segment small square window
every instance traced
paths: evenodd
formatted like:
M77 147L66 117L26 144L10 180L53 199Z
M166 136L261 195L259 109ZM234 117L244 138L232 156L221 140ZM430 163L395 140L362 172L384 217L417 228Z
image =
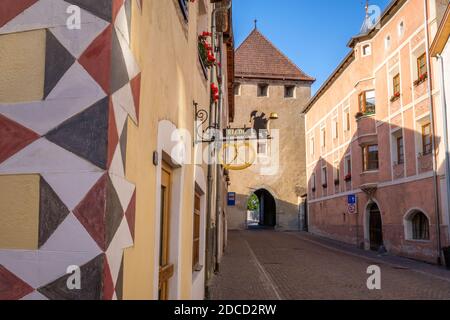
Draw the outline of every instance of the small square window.
M268 95L268 93L269 85L265 84L259 84L258 87L257 92L257 96L260 97L267 97Z
M237 83L234 86L234 95L236 96L240 96L241 94L241 85Z
M372 54L371 47L371 45L369 44L367 44L363 46L362 49L363 56L368 56Z
M285 95L284 93L285 98L294 98L295 96L295 88L297 87L293 86L285 86Z

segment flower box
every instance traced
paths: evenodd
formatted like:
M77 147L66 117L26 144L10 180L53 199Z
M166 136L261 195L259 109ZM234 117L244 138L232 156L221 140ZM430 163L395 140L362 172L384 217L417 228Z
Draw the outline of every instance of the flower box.
M352 180L352 178L351 174L347 174L344 178L345 181L348 182Z
M340 184L340 180L339 179L335 179L334 181L334 185L337 186Z
M323 188L327 188L329 186L325 183L323 184L322 185Z

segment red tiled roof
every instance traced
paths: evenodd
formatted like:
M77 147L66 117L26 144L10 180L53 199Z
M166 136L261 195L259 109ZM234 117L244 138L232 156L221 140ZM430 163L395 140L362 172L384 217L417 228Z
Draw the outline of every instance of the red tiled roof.
M235 68L235 73L236 77L291 80L309 81L313 82L315 79L307 75L301 70L288 58L282 53L265 37L255 28L247 38L239 47L236 51Z

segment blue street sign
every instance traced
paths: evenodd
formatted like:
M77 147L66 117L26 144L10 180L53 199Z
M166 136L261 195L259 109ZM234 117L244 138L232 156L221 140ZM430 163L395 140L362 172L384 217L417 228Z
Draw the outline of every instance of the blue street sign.
M234 192L229 192L228 195L228 206L235 206L236 204L236 193Z
M354 195L349 195L348 198L348 204L351 205L356 205L356 195L352 194Z

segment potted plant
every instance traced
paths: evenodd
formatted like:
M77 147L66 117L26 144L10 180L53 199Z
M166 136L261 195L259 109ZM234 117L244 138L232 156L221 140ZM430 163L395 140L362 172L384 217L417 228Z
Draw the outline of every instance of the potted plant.
M334 185L337 186L340 184L340 180L339 179L335 179L334 181Z
M351 181L352 177L350 173L348 174L344 177L344 180L347 182Z

